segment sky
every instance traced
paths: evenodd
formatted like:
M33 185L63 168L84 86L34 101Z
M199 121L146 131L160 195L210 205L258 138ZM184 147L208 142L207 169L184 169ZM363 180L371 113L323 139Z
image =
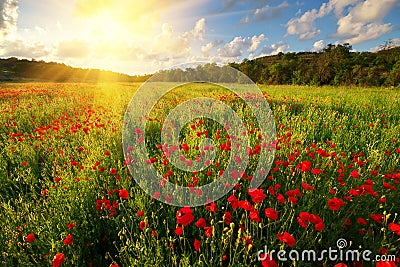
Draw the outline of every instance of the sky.
M64 63L75 67L96 68L134 75L150 73L182 63L198 61L204 61L221 63L240 62L245 58L251 59L283 52L320 51L328 44L337 44L350 43L355 51L376 51L379 46L390 40L400 46L400 0L328 0L324 1L232 0L166 0L160 1L146 0L0 0L0 58L15 57Z

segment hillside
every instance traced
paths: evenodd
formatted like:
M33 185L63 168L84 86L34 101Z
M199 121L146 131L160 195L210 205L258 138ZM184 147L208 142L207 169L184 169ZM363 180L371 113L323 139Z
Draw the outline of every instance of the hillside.
M41 81L64 82L141 82L145 81L151 75L135 76L131 76L114 72L95 69L89 69L75 68L59 63L30 60L13 58L14 57L6 59L0 59L0 81Z
M280 53L276 55L257 58L253 60L244 60L240 63L231 63L230 65L246 74L254 81L261 84L285 84L308 85L346 85L369 86L400 86L400 47L383 47L379 52L352 52L352 47L348 44L342 44L334 45L330 44L320 52Z

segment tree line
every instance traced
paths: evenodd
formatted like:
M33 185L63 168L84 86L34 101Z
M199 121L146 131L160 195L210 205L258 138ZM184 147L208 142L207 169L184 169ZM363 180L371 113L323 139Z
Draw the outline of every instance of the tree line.
M229 65L243 72L254 81L261 84L283 84L306 85L333 85L337 86L341 85L372 86L400 86L400 46L396 47L389 41L376 52L352 52L352 46L347 43L335 45L329 44L320 52L280 53L278 55L263 57L252 60L245 59L240 63L230 63Z
M62 82L144 82L152 75L131 76L126 74L116 73L116 72L93 69L74 68L61 63L48 62L23 59L18 59L14 57L6 59L0 59L0 81L39 81Z

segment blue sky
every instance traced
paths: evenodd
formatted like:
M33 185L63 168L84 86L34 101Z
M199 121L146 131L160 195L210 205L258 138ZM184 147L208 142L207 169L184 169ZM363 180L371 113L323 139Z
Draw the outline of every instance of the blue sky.
M61 62L74 66L106 69L131 74L151 73L163 68L185 62L206 61L225 63L285 52L318 51L328 44L349 42L355 51L373 51L386 41L391 40L400 45L400 0L328 0L324 1L232 0L213 1L209 0L166 0L162 1L110 0L0 0L0 57L14 57Z

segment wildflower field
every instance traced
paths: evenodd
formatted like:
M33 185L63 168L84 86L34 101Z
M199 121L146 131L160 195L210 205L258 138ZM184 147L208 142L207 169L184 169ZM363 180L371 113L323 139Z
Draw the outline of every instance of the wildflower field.
M0 84L0 265L5 266L395 266L400 262L400 89L290 86L260 86L273 112L276 128L276 152L273 165L264 182L258 189L249 190L248 186L254 174L254 165L264 144L258 135L258 126L240 101L220 89L212 90L205 84L189 84L174 91L150 114L148 126L150 130L146 143L149 153L149 161L164 179L172 182L191 187L196 195L196 187L218 178L225 169L231 150L231 141L224 127L216 126L206 119L197 118L187 125L180 134L180 149L187 158L195 161L203 152L198 145L206 137L215 140L216 157L205 170L188 173L171 167L158 136L163 117L173 106L193 96L213 97L231 106L242 118L248 133L249 144L247 151L250 160L247 171L235 173L240 182L223 198L199 207L177 207L165 204L148 195L138 186L128 170L122 147L122 131L125 109L140 84L123 84L22 83L18 84ZM347 242L343 249L371 250L371 261L322 258L317 261L280 261L276 254L269 255L272 250L314 250L318 252L336 247L339 238ZM396 259L387 257L378 262L373 255L394 255Z

